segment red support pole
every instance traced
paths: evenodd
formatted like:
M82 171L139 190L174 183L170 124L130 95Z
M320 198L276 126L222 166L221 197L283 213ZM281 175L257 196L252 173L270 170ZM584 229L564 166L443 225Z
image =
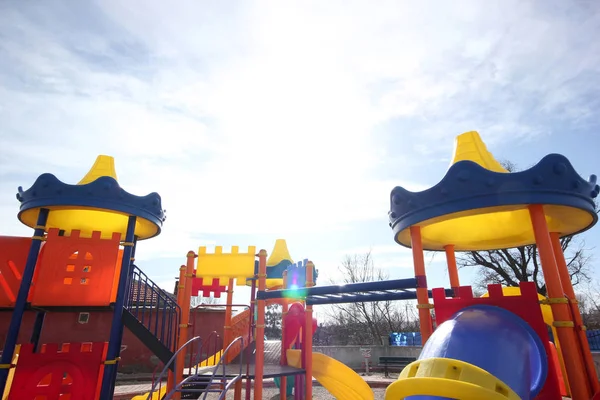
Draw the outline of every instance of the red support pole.
M265 317L265 300L258 299L257 304L256 343L255 368L254 400L263 400L263 387L264 365L264 339ZM259 253L258 289L259 292L265 291L267 274L266 267L266 262L267 254L266 250L260 250Z
M234 338L232 336L232 315L233 293L234 279L229 279L227 291L227 302L225 314L225 318L223 347L223 351L227 348ZM227 355L224 360L225 363L229 363L231 360L229 355ZM241 350L244 351L244 349Z
M456 260L455 251L454 245L446 245L444 247L447 260L447 263L451 288L455 291L460 287L458 271Z
M573 312L573 318L575 325L575 329L578 335L582 356L584 361L589 382L594 394L600 390L600 383L599 383L594 362L580 312L568 269L560 241L559 233L553 232L550 235L563 291L567 297L571 304L571 308Z
M555 320L554 324L557 329L558 338L560 343L572 397L573 400L588 400L593 396L587 377L582 373L585 369L581 353L579 348L573 322L569 310L568 301L563 303L565 299L547 223L543 206L536 204L529 206L529 211L547 290L553 315Z
M313 309L313 305L306 305L305 310L304 342L305 354L305 367L306 377L305 386L306 384L305 393L305 399L312 399L312 369L313 371L312 358L313 333L312 329ZM306 265L306 287L308 288L313 286L313 271L314 265L310 260Z
M281 301L282 307L281 338L282 336L281 345L281 353L280 364L284 366L287 365L287 349L285 345L284 346L285 340L286 329L285 324L285 318L288 312L288 303L286 299L282 297ZM280 379L280 400L286 400L287 394L287 377L283 375ZM287 289L287 271L283 271L283 289Z
M181 312L181 317L179 329L179 334L178 349L190 339L188 330L189 326L191 294L192 290L192 279L194 275L194 270L195 258L198 256L192 251L187 252L187 259L186 266L182 266L180 269L180 279L178 295L178 303L180 304ZM185 365L185 358L186 352L181 352L176 359L175 374L175 380L174 384L176 385L183 380L183 372ZM176 392L173 396L175 400L180 399L180 393Z
M418 304L417 306L419 313L420 329L422 340L422 345L424 345L432 334L433 328L431 313L432 306L429 302L423 250L420 227L416 226L412 226L410 229L415 276L418 286L416 290Z

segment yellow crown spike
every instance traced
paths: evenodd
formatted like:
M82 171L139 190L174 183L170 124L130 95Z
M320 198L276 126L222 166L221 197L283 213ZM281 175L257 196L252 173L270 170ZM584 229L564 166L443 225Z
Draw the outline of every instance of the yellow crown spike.
M79 185L84 185L92 182L96 180L101 177L107 176L117 180L117 176L115 168L114 158L110 156L104 155L99 155L91 168L78 184Z
M470 131L457 136L455 143L454 153L451 165L461 161L472 161L491 171L502 173L506 173L508 172L494 157L488 150L485 144L482 140L478 132L474 131Z
M274 266L278 264L284 260L289 260L292 264L293 261L290 255L285 239L277 239L274 246L273 250L270 255L267 261L267 266Z

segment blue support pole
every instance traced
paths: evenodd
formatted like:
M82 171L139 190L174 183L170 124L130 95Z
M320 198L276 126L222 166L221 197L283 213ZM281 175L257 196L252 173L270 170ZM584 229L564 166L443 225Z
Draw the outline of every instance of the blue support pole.
M36 313L36 317L34 325L32 334L30 339L30 343L34 345L33 352L38 352L40 349L40 339L46 314L46 311L39 311Z
M0 393L4 392L15 349L18 339L18 335L26 306L28 297L38 258L41 245L44 238L45 228L48 218L49 210L44 208L40 208L26 264L23 273L19 290L9 326L5 343L0 361Z
M129 310L131 306L131 298L132 292L131 294L132 285L131 287L132 274L130 270L127 276L125 299L123 306ZM134 236L133 245L131 250L130 263L130 268L134 265L136 249L137 247L138 236Z
M113 397L118 364L118 359L122 342L123 326L122 320L123 310L126 300L126 296L129 291L127 286L129 280L132 254L134 254L136 217L131 215L128 220L127 230L124 245L121 269L119 279L117 295L115 302L109 342L106 358L107 363L105 366L100 396L100 400L111 400Z

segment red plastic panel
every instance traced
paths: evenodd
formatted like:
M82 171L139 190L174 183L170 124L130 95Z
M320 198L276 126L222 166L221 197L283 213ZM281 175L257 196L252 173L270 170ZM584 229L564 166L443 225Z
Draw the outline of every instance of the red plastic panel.
M487 305L500 307L513 313L527 322L538 335L544 345L548 359L548 375L545 385L535 400L561 400L560 390L556 373L557 367L550 348L547 327L543 320L536 288L534 282L520 282L521 296L504 296L501 285L497 284L488 285L489 297L474 298L471 286L463 286L458 288L458 296L454 298L446 298L445 289L441 288L432 289L436 320L438 326L450 318L457 312L466 307L474 305Z
M19 290L22 275L27 259L32 240L30 237L22 237L0 236L0 307L13 307Z
M222 293L226 292L226 286L219 286L219 279L212 279L212 283L209 285L204 284L203 278L192 278L192 296L198 296L200 291L202 293L202 297L210 297L212 292L215 298L220 298ZM195 277L195 271L194 274Z
M33 344L25 344L21 347L13 381L9 395L7 400L96 400L103 370L103 362L106 353L107 343L103 342L79 343L64 344L60 350L58 344L48 344L42 346L41 352L33 353Z
M81 238L79 231L75 230L71 232L70 236L59 236L59 230L50 228L44 249L44 254L40 261L37 274L37 281L31 292L31 304L38 306L105 306L114 301L114 286L116 281L115 277L119 274L121 265L117 262L119 257L120 233L114 233L111 239L101 239L101 232L93 232L92 238Z

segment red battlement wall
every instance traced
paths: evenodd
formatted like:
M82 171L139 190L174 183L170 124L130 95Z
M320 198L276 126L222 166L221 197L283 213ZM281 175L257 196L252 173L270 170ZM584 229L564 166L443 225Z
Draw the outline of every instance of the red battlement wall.
M99 342L108 341L112 316L112 311L92 311L87 324L78 323L79 312L47 312L41 337L41 343L90 342ZM124 350L121 354L122 359L119 365L119 372L130 373L153 372L159 359L135 336L125 327L123 341ZM205 338L215 330L222 338L225 319L225 310L202 310L193 313L190 321L195 324L195 334ZM29 311L25 313L19 337L18 343L28 343L31 335L35 318L35 312ZM0 347L4 344L11 315L11 311L0 311Z

